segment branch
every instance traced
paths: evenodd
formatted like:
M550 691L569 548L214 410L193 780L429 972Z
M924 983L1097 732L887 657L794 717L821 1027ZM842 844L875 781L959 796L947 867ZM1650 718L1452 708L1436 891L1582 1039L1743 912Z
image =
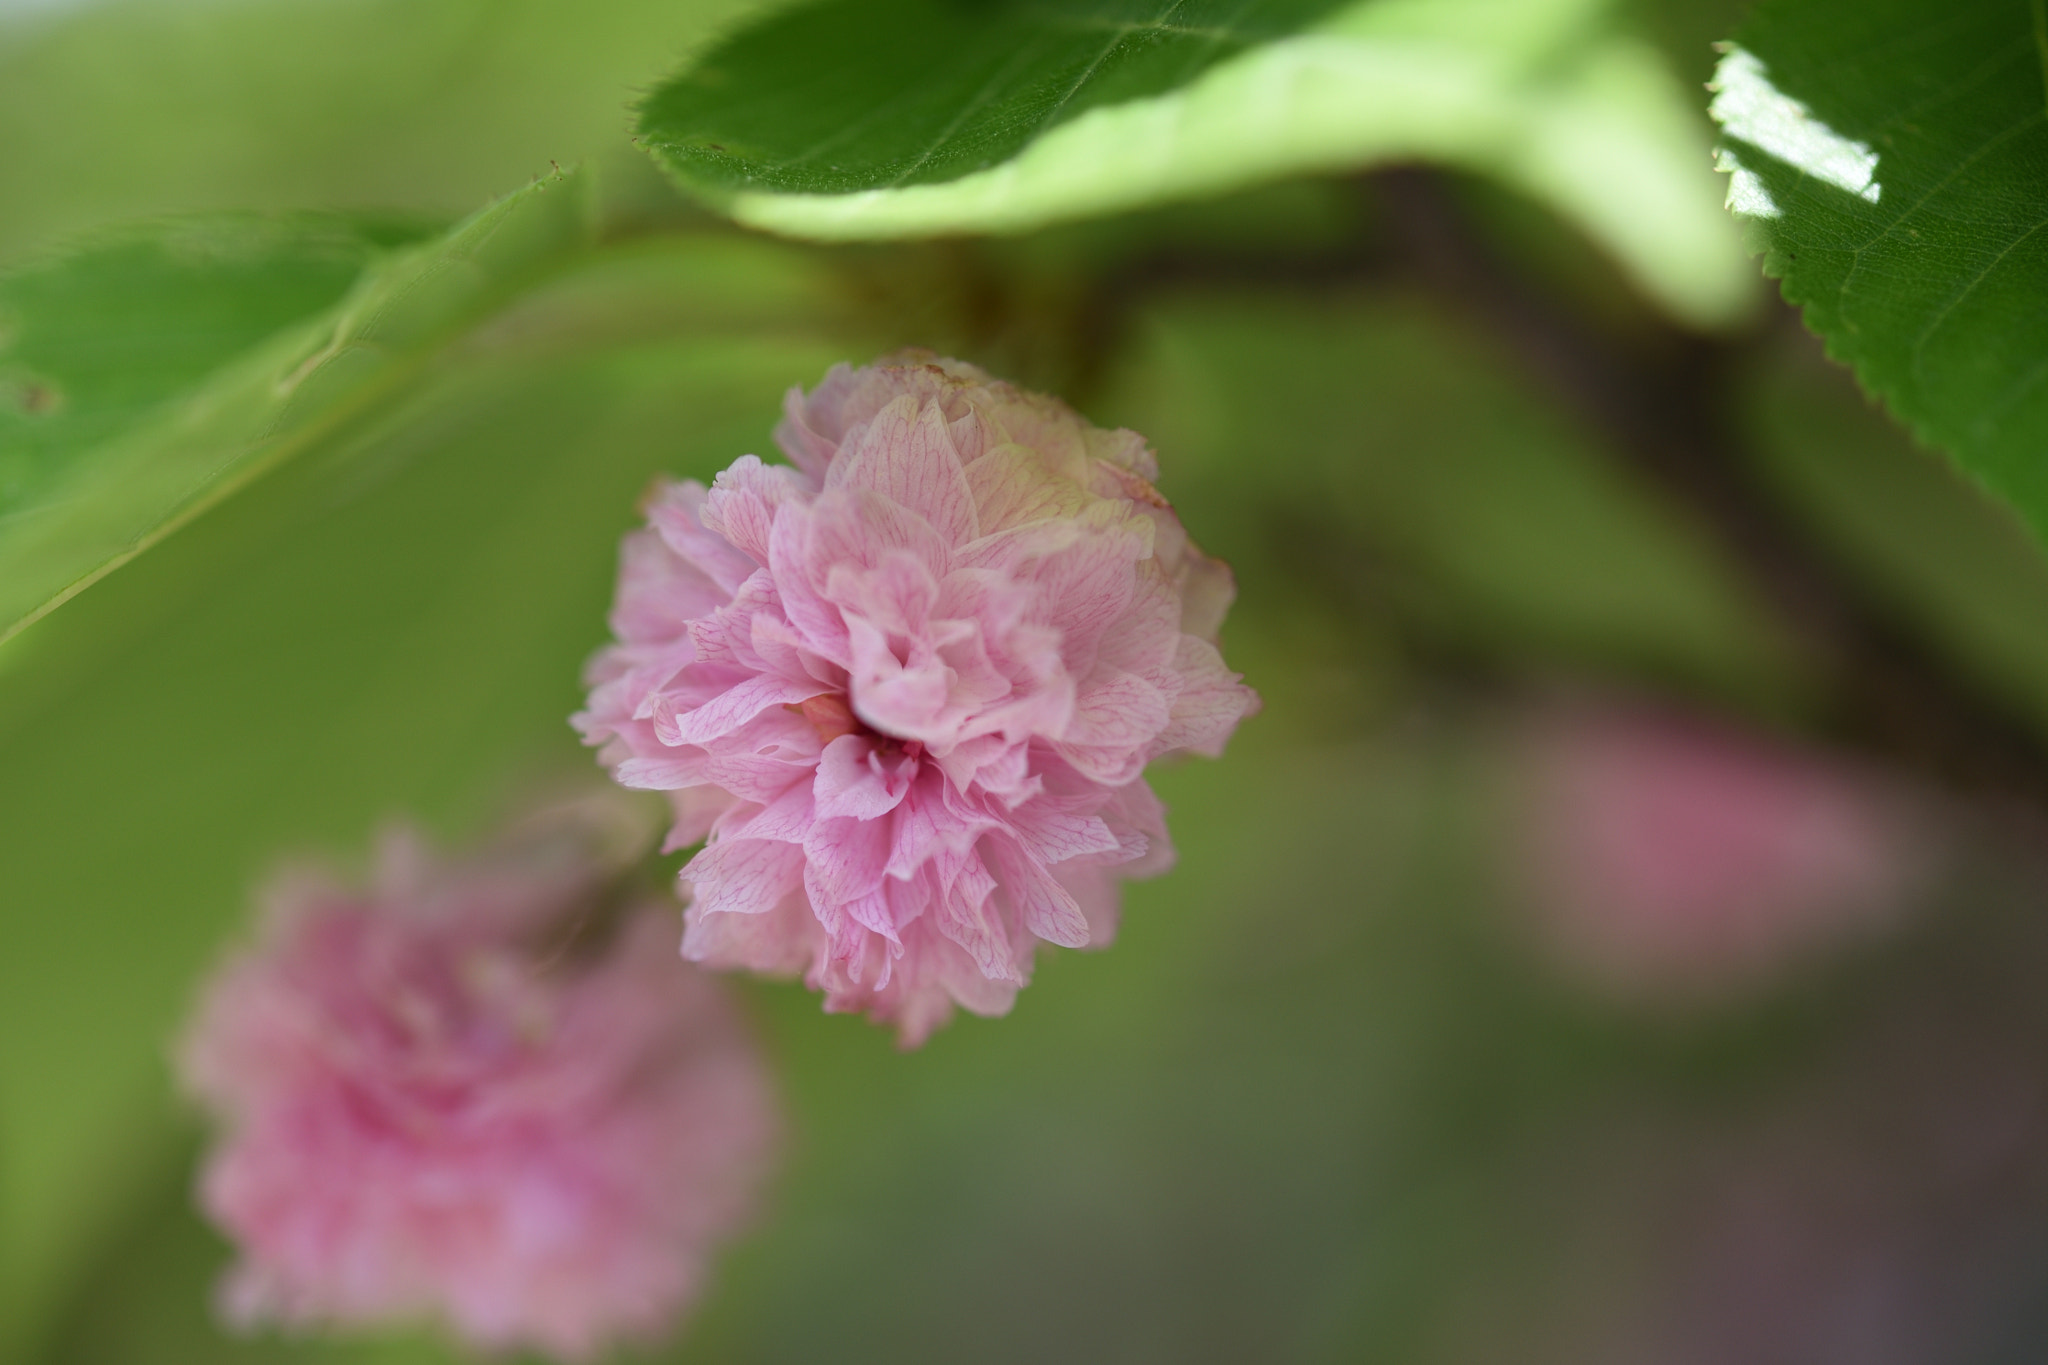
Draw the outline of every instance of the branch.
M1432 172L1406 169L1376 173L1361 182L1379 209L1385 232L1351 243L1342 252L1295 259L1176 253L1132 260L1102 280L1079 326L1084 381L1097 375L1143 302L1163 291L1194 285L1324 290L1335 284L1403 281L1424 286L1500 340L1519 363L1596 434L1602 447L1672 500L1719 543L1752 591L1806 650L1825 687L1834 738L1973 794L2016 799L2048 811L2048 746L2034 726L1962 672L1871 587L1834 560L1757 474L1759 462L1732 419L1736 363L1759 339L1709 340L1660 321L1648 344L1626 344L1600 331L1572 306L1540 291L1492 252Z
M2048 749L2034 727L1961 673L1880 595L1829 557L1757 476L1758 460L1731 419L1735 365L1747 343L1701 338L1667 325L1655 345L1627 346L1599 333L1571 309L1539 293L1495 257L1458 211L1440 182L1422 171L1395 171L1373 178L1393 236L1420 279L1504 341L1522 364L1600 435L1607 449L1674 499L1722 543L1755 592L1811 651L1826 680L1841 737L1967 790L2048 806Z

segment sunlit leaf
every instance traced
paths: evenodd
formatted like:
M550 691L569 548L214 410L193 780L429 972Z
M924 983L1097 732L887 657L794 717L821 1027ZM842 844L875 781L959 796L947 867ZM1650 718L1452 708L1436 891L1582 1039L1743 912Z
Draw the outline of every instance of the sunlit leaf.
M232 220L180 224L95 247L0 280L9 334L0 345L0 377L11 411L0 412L0 640L134 556L227 494L415 376L460 330L585 237L585 214L573 180L538 184L485 210L436 242L381 259L358 280L375 240L325 224L295 231L290 221Z
M1926 441L1951 452L1964 468L2014 503L2039 531L2048 533L2048 262L2048 100L2043 64L2048 25L2042 6L1974 0L1938 7L1910 0L1765 0L1721 63L1713 109L1722 124L1730 204L1766 252L1765 267L1840 359Z
M689 185L750 225L802 236L846 239L1018 230L1306 173L1422 158L1496 175L1562 212L1618 257L1643 288L1686 320L1715 324L1742 312L1751 295L1733 234L1716 218L1702 132L1687 97L1653 49L1621 33L1599 0L1359 0L1338 9L1306 2L1208 5L1102 0L968 6L937 0L825 0L746 29L650 96L641 109L642 141Z

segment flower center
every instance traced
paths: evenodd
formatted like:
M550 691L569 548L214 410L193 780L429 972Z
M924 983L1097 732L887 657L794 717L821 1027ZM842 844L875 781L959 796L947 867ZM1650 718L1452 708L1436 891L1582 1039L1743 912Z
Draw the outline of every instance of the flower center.
M811 697L791 707L802 715L818 733L821 744L828 744L847 734L873 734L872 730L854 715L844 697L832 692Z
M785 707L802 715L818 733L821 745L828 745L842 736L853 734L868 738L881 754L905 753L915 757L922 754L924 746L920 741L902 738L876 730L853 713L845 697L836 693L824 693Z

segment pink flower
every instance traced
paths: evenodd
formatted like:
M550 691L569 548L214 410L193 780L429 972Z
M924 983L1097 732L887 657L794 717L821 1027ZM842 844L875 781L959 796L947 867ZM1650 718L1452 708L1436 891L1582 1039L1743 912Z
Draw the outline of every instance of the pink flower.
M1171 863L1161 807L1140 776L1148 760L1181 751L1215 755L1257 699L1222 662L1214 641L1234 589L1227 567L1200 554L1152 483L1156 465L1140 436L1094 429L1056 400L1020 391L960 362L908 353L859 370L838 366L808 398L793 389L777 437L795 468L743 457L706 489L692 481L662 486L648 509L651 528L627 538L612 626L619 642L592 661L590 706L574 720L624 786L670 791L677 815L670 848L710 839L687 866L686 956L718 966L806 974L831 1010L865 1010L915 1046L959 1004L980 1014L1004 1014L1030 973L1036 939L1076 948L1108 942L1116 926L1117 878L1158 874Z
M1915 810L1869 775L1754 734L1698 719L1616 708L1555 717L1534 738L1523 799L1525 872L1552 945L1583 974L1624 993L1711 993L1760 981L1793 958L1887 925L1920 879L1933 852L1927 810Z
M490 1349L529 1347L584 1360L611 1340L657 1337L699 1289L710 1244L741 1222L778 1127L767 1078L739 1018L717 983L676 959L666 914L645 905L623 911L610 935L591 932L620 868L593 849L587 820L548 821L520 842L468 863L437 864L406 832L387 836L366 890L309 867L290 870L267 892L260 943L230 960L207 988L179 1058L185 1082L225 1129L202 1174L201 1203L241 1251L223 1294L231 1318L360 1326L437 1317L468 1343Z

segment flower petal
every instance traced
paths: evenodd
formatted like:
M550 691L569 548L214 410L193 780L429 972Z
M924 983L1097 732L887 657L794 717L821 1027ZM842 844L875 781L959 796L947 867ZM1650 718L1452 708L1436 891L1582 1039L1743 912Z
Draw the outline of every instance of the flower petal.
M923 518L950 546L967 543L980 535L973 497L939 405L907 394L892 401L877 414L858 439L832 462L825 478L825 488L867 490Z

